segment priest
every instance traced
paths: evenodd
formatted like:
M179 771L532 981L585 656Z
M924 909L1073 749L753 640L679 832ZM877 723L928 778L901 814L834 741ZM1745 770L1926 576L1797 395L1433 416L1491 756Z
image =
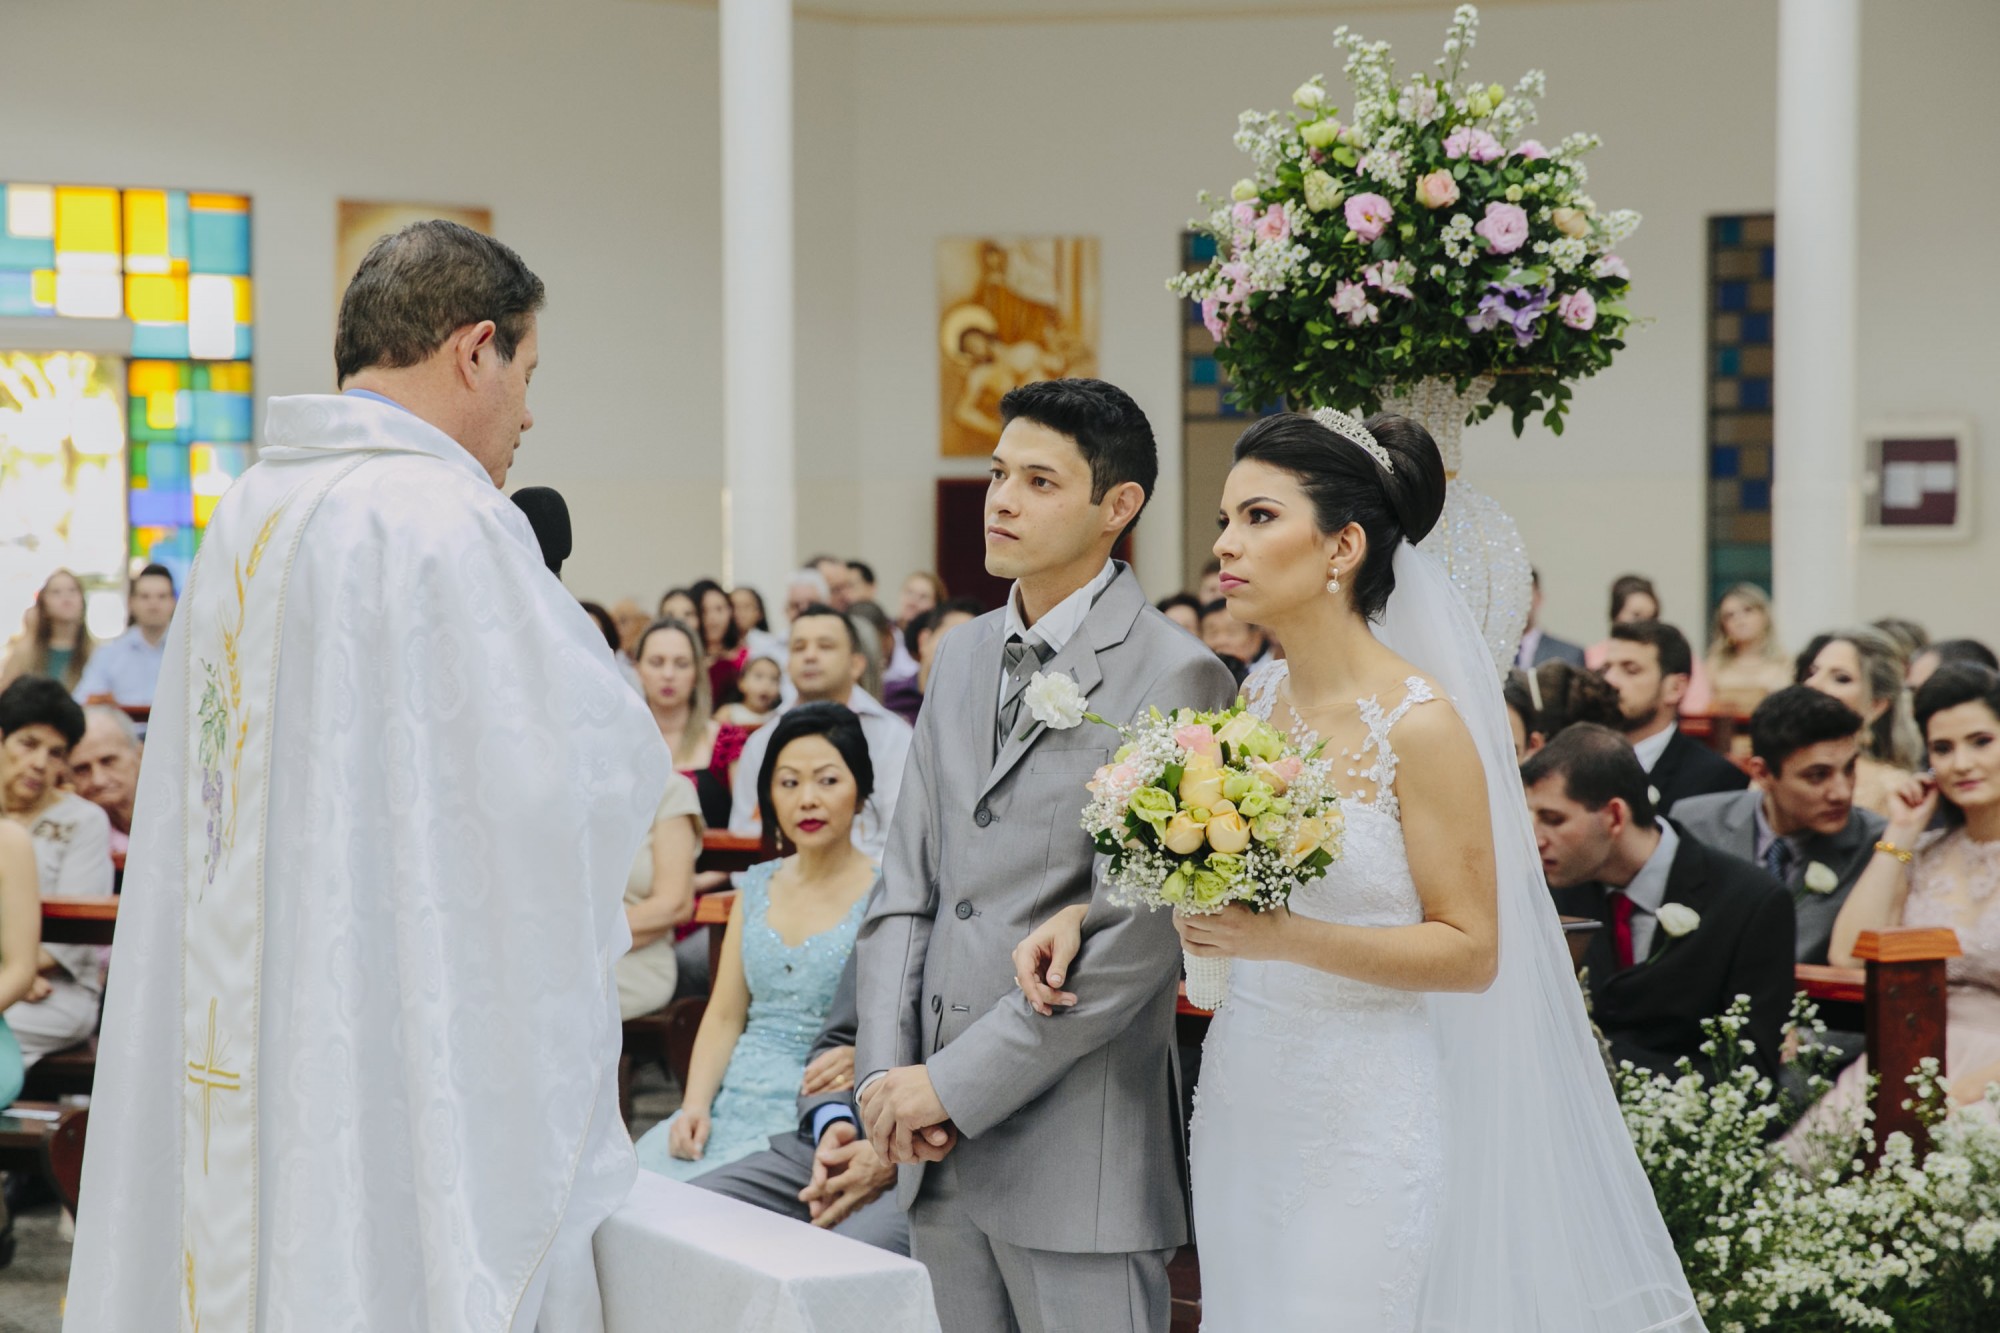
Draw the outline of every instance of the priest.
M570 1332L600 1326L590 1236L628 1190L635 1164L615 1099L620 1030L612 963L629 945L621 892L670 768L663 742L587 616L545 567L527 519L499 490L525 430L543 284L507 246L452 223L423 222L385 239L369 253L343 300L335 354L343 394L272 399L261 457L216 508L169 635L140 783L106 1011L65 1327L75 1333L312 1328Z

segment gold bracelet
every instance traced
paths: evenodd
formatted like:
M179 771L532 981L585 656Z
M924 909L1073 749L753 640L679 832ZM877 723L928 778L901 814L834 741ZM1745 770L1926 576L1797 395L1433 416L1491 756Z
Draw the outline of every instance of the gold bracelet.
M1904 865L1908 865L1913 862L1915 853L1899 847L1889 841L1883 840L1875 844L1875 851L1888 854Z

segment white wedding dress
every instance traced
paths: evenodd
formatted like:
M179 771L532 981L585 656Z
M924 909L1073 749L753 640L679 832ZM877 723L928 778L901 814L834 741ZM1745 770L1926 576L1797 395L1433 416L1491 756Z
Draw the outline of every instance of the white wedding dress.
M1212 1021L1205 1043L1192 1130L1192 1184L1202 1277L1203 1329L1209 1333L1310 1328L1414 1330L1421 1288L1439 1221L1445 1179L1440 1054L1425 993L1374 986L1290 963L1236 960L1231 967L1228 999ZM1342 855L1322 877L1294 891L1289 908L1300 915L1349 925L1387 927L1419 924L1424 912L1409 867L1394 784L1393 728L1411 708L1436 702L1422 677L1410 677L1401 700L1386 712L1376 699L1359 701L1369 735L1348 778ZM1272 718L1285 664L1260 669L1244 687L1250 709L1285 732L1290 716Z
M1376 637L1417 670L1399 693L1360 703L1365 732L1335 769L1347 789L1343 853L1322 878L1293 892L1291 910L1318 919L1379 928L1418 924L1424 913L1407 857L1396 789L1395 727L1414 708L1453 707L1473 739L1488 794L1487 808L1463 811L1493 828L1500 960L1493 984L1475 995L1385 989L1288 963L1234 961L1229 991L1207 1035L1192 1130L1192 1188L1206 1333L1699 1333L1704 1326L1607 1079L1541 868L1491 656L1467 608L1436 559L1403 544L1394 555L1395 587ZM1278 699L1287 669L1279 662L1248 681L1248 704L1284 731L1297 719Z

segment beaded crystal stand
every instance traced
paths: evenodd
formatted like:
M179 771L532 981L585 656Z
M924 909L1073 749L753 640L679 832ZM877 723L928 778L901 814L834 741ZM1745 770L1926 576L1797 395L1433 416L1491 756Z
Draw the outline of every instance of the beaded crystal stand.
M1496 501L1458 476L1462 462L1462 437L1469 413L1488 396L1495 382L1491 376L1479 376L1461 393L1452 380L1433 376L1407 385L1386 386L1380 395L1381 411L1407 417L1425 426L1439 446L1449 480L1443 514L1421 549L1440 557L1472 612L1501 671L1513 665L1526 626L1532 592L1530 563L1517 526Z

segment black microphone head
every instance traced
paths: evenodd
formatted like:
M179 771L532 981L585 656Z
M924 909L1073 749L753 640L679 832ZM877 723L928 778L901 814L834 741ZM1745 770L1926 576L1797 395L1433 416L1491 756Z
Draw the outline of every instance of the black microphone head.
M572 534L569 513L565 501L558 491L548 487L535 486L519 489L510 498L529 520L550 572L560 575L561 564L572 552Z

